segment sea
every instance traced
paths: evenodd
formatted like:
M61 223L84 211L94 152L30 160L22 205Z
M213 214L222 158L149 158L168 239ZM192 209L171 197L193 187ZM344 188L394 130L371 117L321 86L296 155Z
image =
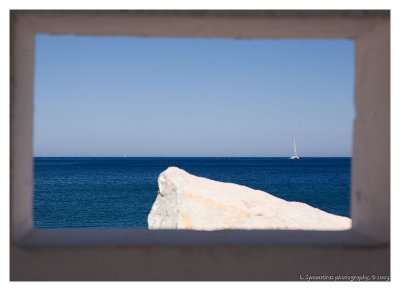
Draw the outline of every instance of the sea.
M303 202L333 214L350 217L350 180L351 158L301 158L297 161L286 158L255 158L223 157L213 158L159 157L155 158L76 157L35 157L34 162L34 224L35 228L122 227L147 228L147 218L158 191L157 179L160 173L171 166L176 166L192 174L224 182L236 183L266 192L289 201Z

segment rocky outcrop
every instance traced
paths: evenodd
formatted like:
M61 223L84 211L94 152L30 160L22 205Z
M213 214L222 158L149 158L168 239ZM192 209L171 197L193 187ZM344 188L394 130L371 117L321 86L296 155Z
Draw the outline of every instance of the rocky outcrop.
M262 191L231 183L223 183L192 175L176 167L171 167L160 174L158 180L159 192L148 217L148 225L150 229L181 229L204 230L237 229L275 229L304 230L342 230L351 228L351 220L346 217L334 215L300 202L289 202Z

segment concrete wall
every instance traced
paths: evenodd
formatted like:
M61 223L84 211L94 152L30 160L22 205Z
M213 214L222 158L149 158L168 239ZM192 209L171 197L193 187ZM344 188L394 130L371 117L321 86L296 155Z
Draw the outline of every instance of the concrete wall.
M390 238L390 25L389 20L386 20L356 38L356 119L354 123L354 131L353 158L352 179L352 191L351 210L353 221L353 228L362 233L384 242L389 242Z
M276 246L263 247L147 247L69 248L51 248L25 249L12 245L11 270L11 280L299 280L299 275L389 275L389 247L366 248L334 247L280 247Z
M96 12L22 11L12 13L11 100L11 223L12 237L10 250L11 280L298 280L300 275L388 275L390 271L390 191L389 116L390 102L389 13L385 11L202 11L195 12L155 11L108 11ZM239 237L248 244L232 245L234 236L229 236L217 244L213 244L213 237L204 233L199 234L202 241L208 241L207 245L196 245L195 241L179 245L163 244L163 240L176 241L179 236L172 232L160 233L161 240L156 245L152 244L152 235L144 233L144 240L124 246L113 246L111 233L102 232L96 246L90 246L90 239L95 242L96 237L87 232L89 245L79 247L78 233L70 235L66 233L40 232L32 228L32 117L34 36L36 32L111 35L117 34L140 35L270 38L275 37L325 38L331 37L356 39L356 118L354 128L353 166L352 173L352 217L354 224L351 232L352 244L342 237L343 233L283 233L278 240L272 241L271 235L263 236L256 233L244 234ZM108 234L109 246L99 246ZM64 241L78 241L74 246ZM254 238L258 244L249 243ZM327 240L332 243L320 243Z

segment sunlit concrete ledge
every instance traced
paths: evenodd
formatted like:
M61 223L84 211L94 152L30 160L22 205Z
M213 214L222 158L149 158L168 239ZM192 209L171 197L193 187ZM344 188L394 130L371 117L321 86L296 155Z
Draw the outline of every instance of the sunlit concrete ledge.
M106 229L96 228L68 228L64 229L36 229L27 234L22 241L22 245L27 247L50 246L127 246L131 245L152 246L160 246L164 245L173 246L183 246L188 245L192 246L201 245L205 246L216 245L237 245L248 246L265 245L269 246L278 245L297 245L332 246L350 247L359 246L367 247L376 246L383 246L387 245L372 240L355 232L350 230L344 231L316 231L286 230L230 230L208 231L182 230L154 230L122 228L111 228Z

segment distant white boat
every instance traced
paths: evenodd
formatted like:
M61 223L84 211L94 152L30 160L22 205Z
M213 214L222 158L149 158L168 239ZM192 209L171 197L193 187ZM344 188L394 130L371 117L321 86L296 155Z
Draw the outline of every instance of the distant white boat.
M294 155L288 158L292 160L299 159L299 157L297 153L295 139L294 140Z
M126 158L128 156L125 155L122 157Z

